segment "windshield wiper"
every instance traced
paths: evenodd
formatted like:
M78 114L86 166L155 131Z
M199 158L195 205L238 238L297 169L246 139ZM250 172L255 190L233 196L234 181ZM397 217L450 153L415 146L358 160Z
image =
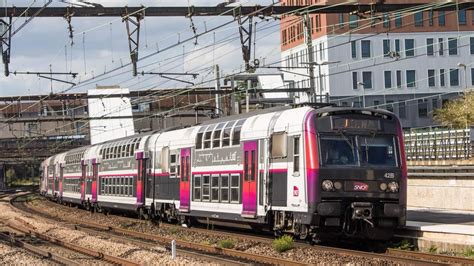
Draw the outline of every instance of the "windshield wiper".
M353 156L355 155L354 150L355 152L354 146L351 142L349 138L344 134L342 130L338 130L337 132L341 135L346 142L351 148L351 149Z

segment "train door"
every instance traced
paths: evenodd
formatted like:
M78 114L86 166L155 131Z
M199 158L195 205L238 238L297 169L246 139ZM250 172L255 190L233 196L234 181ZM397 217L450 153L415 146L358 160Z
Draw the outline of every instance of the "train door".
M145 204L145 185L147 169L146 159L142 150L141 152L137 152L135 155L135 159L137 160L137 170L138 170L136 182L136 189L137 205L141 205Z
M243 173L242 194L242 216L246 218L255 218L257 213L257 178L256 178L258 170L258 141L246 141L243 146L244 156L244 160L243 165L244 169Z
M191 159L190 161L191 149L186 147L185 149L181 149L180 164L180 172L181 170L180 179L180 209L179 207L180 212L190 212L190 186L191 164Z
M84 201L85 199L85 193L86 185L85 187L86 177L86 168L87 166L84 160L81 160L81 176L80 181L81 197L81 201Z
M57 196L56 192L58 188L58 183L57 176L58 172L56 168L57 168L57 165L55 164L53 164L53 185L52 194L55 198Z
M62 198L63 196L63 189L64 173L64 168L62 163L60 163L59 166L59 197Z
M99 165L97 159L93 159L92 162L92 175L91 186L92 202L95 203L97 202L97 190L98 184L97 186L98 176L98 167Z

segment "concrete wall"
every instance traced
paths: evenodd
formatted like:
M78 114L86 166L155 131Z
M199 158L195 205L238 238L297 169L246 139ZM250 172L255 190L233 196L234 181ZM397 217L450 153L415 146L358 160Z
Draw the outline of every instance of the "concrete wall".
M451 210L474 211L474 177L436 177L432 178L428 177L408 177L408 193L407 200L408 207L433 208Z

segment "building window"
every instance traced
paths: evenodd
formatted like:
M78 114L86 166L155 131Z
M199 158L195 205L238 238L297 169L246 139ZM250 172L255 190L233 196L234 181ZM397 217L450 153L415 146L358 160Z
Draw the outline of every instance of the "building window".
M414 50L415 49L414 46L414 39L405 39L405 56L413 56L415 55Z
M416 74L415 70L407 70L406 73L406 77L407 87L410 88L414 88L416 85Z
M384 39L383 42L383 51L384 57L389 57L390 55L390 40L388 39Z
M398 57L400 54L401 49L400 45L400 41L401 40L397 39L395 41L395 50L397 54Z
M402 84L402 72L399 70L397 70L396 73L396 82L397 88L401 88Z
M357 48L356 41L351 41L351 54L352 58L357 58Z
M395 27L397 27L398 28L402 26L402 17L400 12L396 12L395 17Z
M343 28L344 26L344 13L339 13L338 20L339 28Z
M453 87L459 86L459 70L457 69L450 69L450 86Z
M415 26L418 27L422 27L423 25L423 11L419 11L414 14L415 22Z
M405 119L406 117L406 103L404 102L399 102L398 105L398 110L399 118Z
M393 100L389 100L386 102L386 106L385 104L386 108L384 108L388 111L392 112L394 111L393 106Z
M418 116L421 118L426 118L428 115L428 108L426 100L422 99L423 100L418 100Z
M474 86L474 68L471 68L471 85Z
M446 85L445 78L445 71L444 69L440 69L440 86L443 87Z
M441 26L445 26L446 24L446 20L445 11L438 11L438 25Z
M372 87L372 72L368 71L364 72L362 72L362 76L364 89L371 89Z
M459 10L458 13L458 21L459 25L466 25L467 23L466 10Z
M352 15L349 15L349 27L350 29L357 28L358 26L358 16L354 14L350 14Z
M449 55L457 55L458 53L458 40L455 38L449 38L448 41L448 45Z
M361 52L362 58L367 58L371 57L371 44L370 40L362 40L361 43Z
M385 88L391 88L392 86L392 75L391 71L384 71Z
M386 28L390 28L390 20L389 13L384 13L383 16L383 27Z
M432 101L432 110L438 109L439 107L438 98L433 98Z
M428 72L428 83L429 87L435 87L435 70L433 69L429 69Z
M354 90L358 89L358 76L357 72L352 72L352 85Z
M438 46L439 54L440 56L444 55L444 40L443 38L439 38L438 41Z
M434 12L432 9L428 11L429 15L429 26L433 26L434 24Z
M321 31L321 17L320 15L316 15L315 18L316 21L315 22L316 25L315 26L316 33L317 32Z
M434 39L432 38L428 38L427 40L426 38L427 48L427 55L429 56L433 56L434 54Z
M380 101L376 100L374 100L373 106L376 108L378 108L379 104L380 106Z
M474 55L474 37L470 37L470 54L473 55Z

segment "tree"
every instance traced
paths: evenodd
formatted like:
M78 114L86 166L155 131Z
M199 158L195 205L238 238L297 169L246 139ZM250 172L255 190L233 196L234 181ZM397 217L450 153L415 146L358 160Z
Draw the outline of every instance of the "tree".
M474 125L474 90L471 90L464 93L464 96L458 99L450 101L446 104L442 108L435 111L434 116L435 120L441 124L448 127L457 129L466 128Z

